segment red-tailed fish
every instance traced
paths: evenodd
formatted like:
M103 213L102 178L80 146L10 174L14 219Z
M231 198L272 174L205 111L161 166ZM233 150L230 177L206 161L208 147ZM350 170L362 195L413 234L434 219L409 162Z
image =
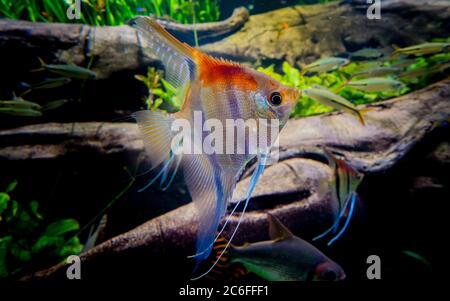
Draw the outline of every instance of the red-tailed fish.
M248 272L251 272L266 280L273 281L333 281L344 280L346 276L342 268L318 249L308 242L292 234L275 216L268 214L269 230L270 240L251 243L246 243L242 246L238 246L230 245L223 259L223 264L217 270L224 269L224 267L230 267L234 264L242 264ZM235 272L236 267L231 270ZM223 248L225 244L220 245Z
M165 76L168 82L178 90L178 96L183 102L179 112L172 114L154 111L139 111L134 114L142 134L147 153L153 166L161 166L159 173L147 186L159 179L162 186L166 188L174 178L179 166L183 169L186 184L198 211L199 222L196 249L197 265L209 256L215 238L218 225L225 213L227 205L232 195L238 177L248 161L257 156L258 165L252 177L244 207L244 212L259 177L263 171L267 154L263 152L256 154L248 152L251 141L245 141L245 150L241 153L210 154L203 152L179 154L173 151L174 147L181 149L192 142L200 145L208 138L202 130L209 119L219 120L223 124L230 120L250 120L269 119L278 121L277 129L281 129L286 123L292 109L300 96L300 91L283 85L267 75L232 62L211 57L192 47L177 40L152 19L147 17L137 17L128 23L139 31L147 49L160 58L165 68ZM175 121L185 122L191 126L194 138L175 140L176 134L170 129ZM199 125L194 122L199 114L204 123ZM259 125L248 130L259 131L263 128ZM270 147L276 137L271 137L267 141ZM195 139L195 135L201 136L200 142ZM228 137L224 137L224 144L230 141L225 141Z

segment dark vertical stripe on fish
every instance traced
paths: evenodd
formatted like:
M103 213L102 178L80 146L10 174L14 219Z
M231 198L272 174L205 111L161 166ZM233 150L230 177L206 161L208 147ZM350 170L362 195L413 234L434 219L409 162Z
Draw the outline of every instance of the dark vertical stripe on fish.
M346 177L347 181L347 187L345 195L346 197L345 196L345 201L347 204L348 198L349 200L350 186L350 174L349 172L345 170ZM344 208L345 206L346 204L344 204Z
M234 120L240 118L240 110L239 103L234 90L230 85L227 89L226 96L228 100L231 117Z
M341 181L338 170L338 165L336 164L334 171L335 178L336 194L338 201L339 208L338 210L339 214L342 209L341 206L341 198L340 183Z
M195 73L196 68L195 64L191 59L187 59L186 61L188 66L190 78L191 81L194 81L196 76L196 71Z

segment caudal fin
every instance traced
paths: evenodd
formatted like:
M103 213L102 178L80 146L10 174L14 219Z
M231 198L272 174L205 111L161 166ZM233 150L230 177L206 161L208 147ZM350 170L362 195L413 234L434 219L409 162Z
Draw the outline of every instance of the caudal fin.
M206 263L213 264L219 257L219 262L216 263L213 268L206 277L206 278L210 280L221 281L226 281L239 279L244 277L249 273L240 263L232 262L232 252L229 252L235 248L231 244L228 249L226 249L228 242L224 237L219 235L219 237L215 240L212 251L211 255Z
M361 124L364 126L366 125L366 122L365 113L373 109L369 107L367 108L359 109L355 110L355 114Z

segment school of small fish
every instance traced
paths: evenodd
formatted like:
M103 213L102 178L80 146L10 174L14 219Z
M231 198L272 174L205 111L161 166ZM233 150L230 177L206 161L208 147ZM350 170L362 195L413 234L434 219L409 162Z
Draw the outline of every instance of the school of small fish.
M39 60L41 67L37 69L31 70L32 72L45 71L61 76L56 78L50 77L39 82L30 84L22 82L20 84L25 90L21 92L19 96L13 93L12 99L0 100L0 114L8 116L33 117L41 117L44 112L55 110L63 106L70 101L67 99L63 99L51 100L41 104L23 98L26 97L34 91L44 90L58 88L66 85L72 82L72 79L87 80L96 78L96 73L89 69L74 65L62 64L46 64L40 57Z

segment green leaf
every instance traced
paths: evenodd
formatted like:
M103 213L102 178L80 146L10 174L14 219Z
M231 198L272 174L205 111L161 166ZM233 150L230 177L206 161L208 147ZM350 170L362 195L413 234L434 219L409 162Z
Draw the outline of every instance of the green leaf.
M43 236L48 236L52 237L57 236L61 236L70 232L74 231L79 230L79 223L74 219L64 219L55 222L49 225L45 231L44 230Z
M6 193L0 192L0 215L3 214L4 210L6 210L8 206L8 202L10 201L10 196Z
M46 249L48 252L48 249L56 249L62 247L65 241L63 237L61 236L45 236L45 235L40 237L36 243L32 246L31 253L35 254L39 253Z
M12 243L11 246L11 254L17 259L23 262L27 262L31 260L31 253L30 251L23 248L18 244L16 243Z
M80 254L83 248L83 244L81 244L78 237L73 237L60 249L59 254L60 257L65 258L71 255L75 255Z
M9 193L13 191L16 187L18 183L17 180L15 180L10 183L8 185L5 191L7 193Z
M282 66L283 72L284 72L286 77L290 84L294 86L294 87L298 87L300 83L300 76L301 78L300 72L299 70L293 67L287 62L285 61Z
M17 225L17 229L15 230L24 231L30 234L36 227L40 226L38 222L32 218L28 212L23 210L19 210L18 213L18 217L19 221Z
M167 92L173 95L176 95L178 91L177 90L175 87L165 80L166 79L161 78L161 81L164 88Z
M9 208L8 213L6 217L6 221L10 221L11 220L15 217L17 216L18 208L18 202L14 200L12 200Z
M0 278L8 277L9 273L7 265L7 258L9 246L12 239L12 237L10 236L7 236L0 238Z
M134 77L138 80L142 82L146 83L147 79L148 78L143 75L136 74Z
M31 201L30 204L30 209L33 214L37 219L42 220L43 220L43 216L38 212L39 203L36 201Z
M156 89L151 89L151 92L152 94L160 96L160 95L164 94L164 91L163 90L159 88L154 88Z
M163 100L164 99L159 98L157 99L156 99L152 107L152 109L156 109L162 104Z

